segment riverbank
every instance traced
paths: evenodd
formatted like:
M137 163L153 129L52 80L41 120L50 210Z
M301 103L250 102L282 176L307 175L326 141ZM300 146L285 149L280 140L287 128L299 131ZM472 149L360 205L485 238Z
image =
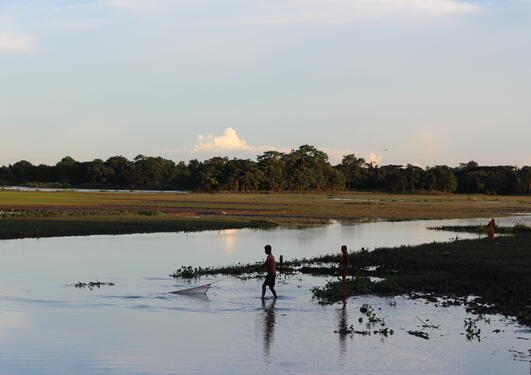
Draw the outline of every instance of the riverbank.
M244 228L267 229L277 225L265 220L240 220L233 218L177 218L164 215L158 216L145 216L132 214L123 216L100 216L96 215L84 216L23 217L19 218L0 218L0 240L28 238L37 238L94 235L112 235L142 233L175 232L193 232L211 230L238 229Z
M515 213L531 213L531 196L496 196L437 194L432 195L368 193L359 192L256 194L205 194L98 192L59 191L55 192L0 190L0 223L2 238L39 237L95 234L115 234L219 229L260 228L278 225L307 225L324 224L332 220L352 221L371 220L412 220L510 216Z

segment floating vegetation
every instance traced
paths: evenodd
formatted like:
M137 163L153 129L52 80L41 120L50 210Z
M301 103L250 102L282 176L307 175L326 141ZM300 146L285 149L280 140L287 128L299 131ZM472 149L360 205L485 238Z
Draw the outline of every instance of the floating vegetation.
M434 230L454 232L476 233L479 234L486 234L487 229L487 225L467 225L469 226L461 225L456 226L446 226L428 227L428 229ZM495 229L497 234L510 234L527 233L531 233L531 227L527 226L523 224L516 224L511 227L503 227L499 226Z
M195 268L191 266L182 266L173 273L168 276L175 278L192 279L197 279L204 275L209 273L210 269L210 268L195 267Z
M244 264L238 263L232 266L210 267L201 268L203 267L181 266L177 271L170 275L170 277L179 278L188 278L190 279L208 275L219 275L232 276L243 280L254 279L258 278L259 279L264 277L261 271L265 271L263 263L259 262L260 263L248 264ZM287 264L281 264L277 261L277 273L279 277L293 275L299 271Z
M356 328L352 325L348 326L350 327L343 327L333 332L340 334L341 335L352 335L356 334L364 336L369 336L372 334L377 335L381 335L385 337L387 337L394 334L394 330L387 328L383 328L376 330L371 331L367 330L356 330Z
M75 288L87 288L91 290L94 288L99 288L102 286L113 286L116 284L112 282L98 282L100 281L92 282L92 281L87 283L85 282L79 282L75 284L74 285Z
M378 334L386 337L394 334L394 332L393 330L386 327L387 328L381 328L372 332L375 334Z
M467 339L470 340L477 339L479 342L480 340L481 329L477 327L477 323L478 319L466 318L464 320L464 324L465 332Z
M347 327L342 327L334 332L339 334L342 335L350 335L357 334L365 336L366 335L370 335L371 333L370 331L366 330L356 330L354 326L352 325L351 325Z
M360 308L360 312L364 315L358 319L359 324L363 324L365 316L367 318L366 329L362 330L356 329L353 325L341 327L337 330L333 332L338 333L341 335L352 335L356 334L366 336L373 334L374 335L381 335L385 337L395 334L393 330L385 326L384 318L377 316L372 306L367 304L363 304ZM377 329L371 329L375 325L381 326Z
M384 318L377 316L377 315L372 307L373 306L369 306L364 309L364 310L370 324L380 324L381 326L385 326L385 322ZM363 312L361 308L359 312Z

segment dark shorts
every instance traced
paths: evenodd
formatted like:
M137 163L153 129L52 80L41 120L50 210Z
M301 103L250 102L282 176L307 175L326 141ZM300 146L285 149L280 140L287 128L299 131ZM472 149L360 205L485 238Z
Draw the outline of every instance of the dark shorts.
M271 274L267 274L267 275L263 284L264 286L268 286L273 288L275 285L275 283L276 275Z

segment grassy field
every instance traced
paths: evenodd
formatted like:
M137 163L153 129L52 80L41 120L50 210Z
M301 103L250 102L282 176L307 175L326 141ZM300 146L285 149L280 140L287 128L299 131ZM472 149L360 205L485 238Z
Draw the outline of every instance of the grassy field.
M42 236L151 232L256 227L290 224L312 224L327 223L330 219L347 220L370 220L375 219L398 220L508 216L514 213L531 213L531 196L496 196L440 194L436 195L382 194L377 193L347 192L324 194L309 193L259 194L206 194L85 192L64 191L58 192L36 192L0 190L0 238L16 238Z

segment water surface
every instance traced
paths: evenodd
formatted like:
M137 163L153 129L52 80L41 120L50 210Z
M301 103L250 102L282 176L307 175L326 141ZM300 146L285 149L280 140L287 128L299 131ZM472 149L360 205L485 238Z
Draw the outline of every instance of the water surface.
M529 374L529 359L525 355L531 347L529 330L499 316L492 316L491 323L477 322L482 330L481 342L467 340L463 335L463 319L469 316L462 307L445 308L401 298L391 299L374 297L350 298L345 305L320 306L311 300L310 287L325 284L326 279L307 276L279 280L277 290L281 296L276 302L268 298L263 305L259 297L260 281L228 278L214 284L207 296L197 297L174 295L167 292L197 284L167 277L180 265L218 265L262 260L264 244L271 243L275 255L283 254L286 258L305 257L337 251L343 243L354 249L448 240L456 235L452 233L425 230L427 226L487 223L486 219L404 222L384 222L344 225L337 223L328 226L304 229L244 230L215 231L189 234L180 233L14 240L0 241L0 374L246 374L250 373L269 374L420 373L443 374ZM359 329L367 328L358 322L361 303L370 303L396 333L392 336L342 336L334 332L339 327L353 324ZM427 341L407 334L408 330L420 329L416 316L441 324L439 331L429 331L431 338ZM91 290L73 288L73 282L94 280L115 282L115 286L108 286ZM505 218L498 221L508 225L516 221L529 223L530 218ZM474 238L478 235L460 233L460 237Z

